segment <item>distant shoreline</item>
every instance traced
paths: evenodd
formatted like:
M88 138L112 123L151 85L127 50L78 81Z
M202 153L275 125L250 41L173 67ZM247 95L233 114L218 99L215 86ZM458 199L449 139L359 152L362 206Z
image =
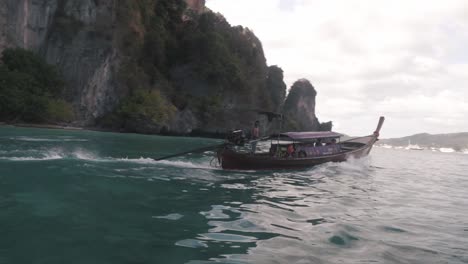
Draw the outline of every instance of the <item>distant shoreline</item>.
M47 124L38 124L18 123L11 124L5 123L0 123L0 125L8 125L16 127L20 127L39 128L54 129L73 130L86 130L86 129L82 127L70 126L57 125Z
M58 129L67 130L93 130L88 128L83 127L71 126L60 125L46 124L26 123L14 123L0 122L0 126L23 127L21 128L34 128L51 129L55 129L60 130Z
M207 132L195 130L188 134L181 134L163 133L159 134L155 133L141 133L129 131L114 130L110 129L106 129L94 127L84 127L76 126L60 125L48 124L26 123L12 123L0 122L0 126L7 126L25 128L51 129L61 130L78 131L91 131L100 132L117 133L128 134L151 135L161 136L184 137L198 137L203 138L222 139L226 139L226 133Z

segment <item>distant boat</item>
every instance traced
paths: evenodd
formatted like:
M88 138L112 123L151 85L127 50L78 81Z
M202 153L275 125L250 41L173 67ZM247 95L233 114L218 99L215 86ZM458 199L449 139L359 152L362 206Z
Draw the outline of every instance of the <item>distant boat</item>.
M381 146L380 144L380 147L388 149L392 149L393 147L390 145L386 144L382 144Z
M287 132L265 138L259 141L267 143L270 147L268 152L255 153L244 148L244 144L237 144L238 140L234 137L230 140L221 148L217 151L217 158L223 169L234 170L296 169L309 167L328 162L340 162L345 161L351 158L360 158L368 155L377 139L384 120L382 116L374 133L370 135L339 142L341 134L329 131L317 132Z
M423 150L425 149L416 144L411 144L411 143L410 139L408 142L408 146L404 149L409 150Z
M410 150L424 150L424 148L417 145L412 145L414 146L410 147Z
M452 148L439 148L439 151L445 153L452 153L456 151Z

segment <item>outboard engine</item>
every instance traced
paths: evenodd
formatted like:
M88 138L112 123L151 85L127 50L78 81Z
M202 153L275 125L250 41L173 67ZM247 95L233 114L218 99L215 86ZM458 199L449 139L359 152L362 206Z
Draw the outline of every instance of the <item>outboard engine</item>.
M235 130L228 133L226 139L227 142L237 146L244 146L247 141L247 139L245 135L243 130Z

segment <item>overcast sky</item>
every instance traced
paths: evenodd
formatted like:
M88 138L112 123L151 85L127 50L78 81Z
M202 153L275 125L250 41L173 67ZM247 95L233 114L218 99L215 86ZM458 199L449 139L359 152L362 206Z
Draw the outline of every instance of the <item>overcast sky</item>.
M468 132L468 0L425 1L421 0L352 0L207 0L207 6L214 11L222 13L232 25L242 25L251 29L262 41L268 65L279 65L283 69L288 87L297 79L306 78L310 80L318 92L316 111L320 121L334 121L334 130L353 135L367 134L373 131L379 115L385 115L387 119L381 134L384 138L404 136L424 132L435 133Z

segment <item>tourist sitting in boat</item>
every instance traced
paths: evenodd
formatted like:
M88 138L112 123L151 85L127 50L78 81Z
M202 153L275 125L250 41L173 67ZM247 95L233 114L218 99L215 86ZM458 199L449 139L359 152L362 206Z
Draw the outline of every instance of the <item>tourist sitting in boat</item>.
M269 151L270 156L276 156L277 151L278 149L278 145L276 144L271 144Z
M323 145L322 142L323 141L319 138L320 139L317 139L315 143L315 147L319 147Z
M289 145L281 144L271 144L269 151L269 155L271 156L285 158L291 157L295 157L296 148L295 147L293 144L287 144Z
M294 144L289 144L287 148L287 153L289 157L294 157L295 151L295 149Z

